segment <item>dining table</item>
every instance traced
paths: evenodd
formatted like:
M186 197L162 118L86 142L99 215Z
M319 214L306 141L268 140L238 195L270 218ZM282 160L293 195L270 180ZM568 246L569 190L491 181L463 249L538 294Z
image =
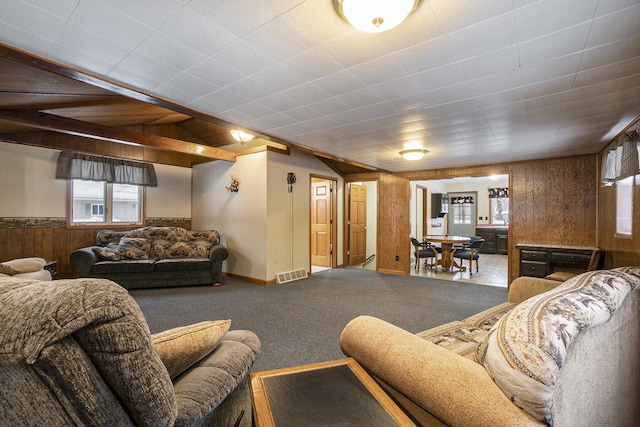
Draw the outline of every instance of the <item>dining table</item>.
M428 235L423 237L423 242L434 243L441 243L442 255L438 262L444 271L448 271L453 267L457 267L462 271L466 271L466 267L460 265L454 260L453 253L454 253L453 246L456 245L463 245L471 241L471 237L461 236L439 235Z

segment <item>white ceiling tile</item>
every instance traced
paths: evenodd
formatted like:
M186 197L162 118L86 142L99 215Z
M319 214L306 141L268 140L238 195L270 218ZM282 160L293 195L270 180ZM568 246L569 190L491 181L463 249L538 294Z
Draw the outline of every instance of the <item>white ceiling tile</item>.
M225 86L225 89L248 100L256 99L260 99L275 93L272 89L250 77L246 77L229 85Z
M283 90L292 86L297 86L304 83L307 80L299 74L281 64L276 64L272 66L259 71L256 73L251 75L251 78L261 83L265 86L275 91Z
M444 36L440 26L427 2L421 2L417 9L402 23L402 26L390 31L375 34L375 36L386 48L390 52L396 52L433 39Z
M332 97L329 94L312 83L307 83L285 90L280 93L291 98L303 105L307 105L312 103L317 102L323 99Z
M466 78L470 80L501 73L520 69L520 61L518 47L514 45L509 47L473 57L459 62L458 65L463 71Z
M372 37L368 34L358 32L354 32L331 40L321 45L322 50L337 62L346 68L375 59L386 54L387 52L383 45L377 39Z
M447 34L446 36L457 59L462 60L474 57L515 45L517 42L513 13L507 13L472 26Z
M79 27L69 22L65 28L57 39L56 46L63 46L69 49L69 56L65 59L73 61L73 51L86 57L95 59L96 64L101 63L108 67L106 70L102 69L99 71L104 72L118 63L130 53L129 49L103 37L90 32L86 29ZM52 47L52 52L56 51L56 47Z
M257 101L266 106L268 106L276 111L285 111L304 104L298 101L297 101L286 95L281 92L277 92L265 97L260 99Z
M476 98L479 105L484 109L489 109L501 106L509 105L510 106L517 103L521 102L523 98L522 96L521 89L517 88L496 93L480 96ZM504 111L501 111L501 114L504 115Z
M284 13L281 17L284 22L292 26L296 27L297 31L308 40L318 46L343 35L357 32L353 28L337 15L329 1L305 1Z
M440 88L425 92L429 99L436 105L445 104L462 100L472 98L473 94L471 88L467 82L463 82L449 86Z
M277 16L276 12L263 3L252 0L234 0L231 7L223 7L219 2L215 2L208 0L191 0L189 6L208 19L238 37L241 37L272 20Z
M576 79L574 83L574 87L578 87L598 84L604 82L624 78L634 74L640 65L640 57L639 57L628 60L580 72L576 75Z
M622 61L632 58L640 56L640 35L622 40L588 49L583 52L580 64L579 71L583 71L591 68L595 68Z
M169 80L161 86L169 87L183 91L199 97L221 88L210 81L206 81L187 72L182 72Z
M309 107L320 114L325 115L329 115L349 110L351 107L334 97L330 98L326 98L317 102L309 104Z
M307 106L299 106L292 109L287 110L281 112L297 121L307 121L312 119L318 117L318 113L314 110Z
M422 71L437 68L455 62L456 58L450 47L449 43L445 37L439 37L397 52L393 53L393 55L401 66L409 73L413 74Z
M408 96L387 101L399 112L414 113L417 111L423 111L433 107L433 104L429 98L423 93L420 93Z
M129 49L134 49L153 34L153 29L135 20L130 18L118 11L97 0L83 0L78 6L71 17L69 22L86 29L92 33L103 37Z
M337 72L344 68L317 46L302 53L292 57L282 62L283 65L304 77L307 81L319 79Z
M637 5L637 0L609 0L605 1L600 1L595 16L598 17L618 11L632 6Z
M155 33L143 42L136 50L140 54L159 59L163 63L170 65L177 68L189 68L206 58L205 55L161 33Z
M520 73L517 69L516 71L510 71L498 74L495 74L485 77L479 79L471 80L468 83L475 96L480 97L491 94L515 89L520 87Z
M335 96L365 88L365 85L348 71L347 70L343 70L313 81L314 84L328 93Z
M575 0L551 1L547 0L533 3L529 6L518 9L515 14L517 33L519 42L523 42L544 36L548 34L562 30L567 27L576 25L590 21L593 17L599 0Z
M191 8L187 7L182 9L164 24L160 29L161 32L171 38L202 53L207 56L211 55L220 49L230 44L238 38L218 25L210 21Z
M278 20L272 20L257 28L245 36L244 40L255 48L275 61L283 61L302 53L314 47L312 43L307 40L291 26ZM277 39L277 43L273 42Z
M379 102L381 103L372 104L361 107L355 110L363 115L369 119L376 119L381 117L385 117L397 114L397 112L392 105L387 102Z
M145 76L154 81L161 82L168 81L180 73L180 69L169 66L160 62L153 58L141 54L137 52L132 52L115 66L108 74L109 77L132 75L144 77Z
M369 104L384 101L381 97L369 88L364 88L347 93L337 96L338 99L345 103L353 108L358 108Z
M465 81L466 81L466 77L462 69L457 62L441 67L417 73L412 75L412 78L421 89L425 91L436 89L441 87L448 86Z
M157 29L184 6L185 1L167 0L138 0L134 1L128 0L102 0L105 4L127 16L153 28Z
M30 4L50 13L54 15L64 19L68 19L74 11L80 2L80 0L58 0L54 2L47 0L27 0L26 3ZM3 13L5 6L3 3Z
M396 99L414 95L422 92L421 88L409 77L406 77L371 86L371 89L382 98L389 101Z
M590 33L587 41L586 48L590 48L635 36L640 34L640 3L636 2L634 6L606 15L596 18L592 24Z
M575 78L574 76L567 76L521 87L522 99L531 99L564 92L571 89Z
M235 71L246 75L250 75L269 67L277 63L244 41L239 39L214 54L211 57Z
M434 12L437 20L443 30L447 33L453 32L467 27L475 25L479 22L483 22L512 11L513 6L511 0L498 0L490 2L481 2L474 0L458 0L454 2L446 0L431 0L428 4Z
M0 21L4 25L41 37L53 40L58 36L64 27L66 21L53 14L23 2L13 1L11 2L2 4L2 12L0 15ZM9 29L5 27L5 31Z
M540 62L521 68L521 81L524 86L529 85L566 76L576 75L582 56L582 52L577 53L568 55L546 62Z
M187 69L188 72L206 81L221 87L226 86L247 76L212 58L207 58L202 61Z
M392 55L386 55L385 56L379 57L371 61L356 65L348 69L356 78L368 85L373 85L391 80L396 80L405 73L403 68L398 63Z
M537 39L522 43L519 46L521 66L525 67L580 52L583 50L591 27L590 23L583 23L569 28L565 30L559 31Z

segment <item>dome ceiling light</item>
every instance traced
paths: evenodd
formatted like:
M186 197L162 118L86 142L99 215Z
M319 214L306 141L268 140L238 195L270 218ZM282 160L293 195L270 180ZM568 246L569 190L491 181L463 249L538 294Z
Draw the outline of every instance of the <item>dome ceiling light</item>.
M234 139L242 144L252 140L254 137L254 135L250 134L238 129L231 129L230 132L231 135Z
M412 161L416 161L422 159L424 156L428 151L428 150L420 148L410 148L412 149L407 149L400 151L400 155L406 160Z
M405 20L408 15L414 11L420 2L420 0L333 0L333 6L337 13L354 27L359 30L372 33L386 31L395 27Z

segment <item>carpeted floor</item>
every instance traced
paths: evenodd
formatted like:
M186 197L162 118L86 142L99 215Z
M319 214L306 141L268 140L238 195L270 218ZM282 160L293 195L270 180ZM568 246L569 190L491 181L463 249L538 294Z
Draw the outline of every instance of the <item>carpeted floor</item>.
M261 338L262 352L253 368L253 372L343 358L339 345L339 335L346 324L355 317L363 314L375 316L415 333L454 320L458 320L505 301L508 293L505 288L418 277L388 275L355 268L342 268L316 272L308 278L284 284L261 286L226 276L222 286L216 288L207 286L136 290L129 291L140 306L150 326L152 333L205 320L232 319L231 329L250 329Z

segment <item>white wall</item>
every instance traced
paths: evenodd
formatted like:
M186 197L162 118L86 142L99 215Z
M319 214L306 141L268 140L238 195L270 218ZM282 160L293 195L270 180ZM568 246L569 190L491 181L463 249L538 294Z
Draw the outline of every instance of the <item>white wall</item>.
M289 155L272 152L263 152L240 156L235 163L219 161L193 166L193 216L192 222L194 229L218 229L230 254L222 269L235 275L266 281L274 280L276 273L303 268L310 270L310 176L313 174L338 178L338 264L342 263L343 207L343 180L311 154L293 149ZM230 184L230 175L236 175L240 182L239 193L227 193L224 187ZM287 175L290 171L295 173L297 180L292 193L288 193Z
M61 218L66 217L66 180L55 180L56 164L59 151L48 149L0 142L0 217L38 217Z
M316 157L300 150L292 149L290 155L268 152L268 208L267 231L268 235L266 280L273 280L278 272L304 268L310 271L310 262L311 178L312 174L335 178L338 182L337 188L338 208L338 217L334 223L338 226L337 233L338 241L334 248L337 252L339 265L343 263L343 251L344 213L343 180ZM296 174L296 180L292 193L288 193L287 175L290 171Z
M0 217L37 217L66 218L67 181L55 179L57 161L59 150L0 142L0 213ZM158 164L154 166L158 180L158 187L148 187L146 193L146 217L191 218L191 169Z
M238 157L236 162L216 161L193 166L192 228L197 230L214 229L219 231L222 243L226 246L229 252L229 257L223 266L223 271L251 278L266 278L267 224L267 160L266 151ZM240 190L236 193L227 191L225 187L231 185L231 175L238 177Z

